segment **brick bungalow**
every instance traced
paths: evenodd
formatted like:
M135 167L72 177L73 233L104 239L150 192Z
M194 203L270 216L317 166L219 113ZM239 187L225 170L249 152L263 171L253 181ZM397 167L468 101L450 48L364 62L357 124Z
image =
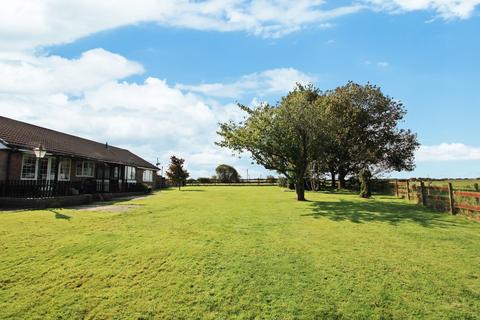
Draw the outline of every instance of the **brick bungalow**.
M154 187L158 168L147 161L125 149L116 147L26 123L0 116L0 197L40 197L63 196L89 193L107 193L141 191L147 186Z

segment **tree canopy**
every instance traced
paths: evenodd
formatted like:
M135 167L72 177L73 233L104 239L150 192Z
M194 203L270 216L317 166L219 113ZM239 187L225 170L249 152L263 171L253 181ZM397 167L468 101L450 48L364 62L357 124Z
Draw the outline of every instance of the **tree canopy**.
M320 176L326 172L330 173L334 181L337 174L342 185L348 175L357 176L361 170L376 173L395 170L414 170L414 153L419 145L415 134L409 130L398 128L406 112L404 106L399 102L383 94L379 87L368 84L363 86L349 81L345 86L324 93L311 85L305 86L299 85L284 97L275 105L263 104L253 109L239 103L239 107L247 113L245 120L237 123L233 122L221 123L219 133L222 140L216 144L238 152L248 151L256 162L267 169L275 170L294 182L298 200L305 200L305 179L310 175Z
M364 86L351 82L326 93L325 104L325 112L328 118L329 145L327 158L325 162L327 172L331 173L333 182L337 173L342 188L345 184L346 175L355 175L364 168L369 167L376 172L414 170L414 153L418 146L416 135L409 130L399 129L398 126L406 114L403 104L383 94L379 87L368 84Z
M185 160L177 157L173 155L173 156L170 157L170 163L168 168L166 172L167 178L175 183L176 187L177 185L180 191L181 186L184 185L187 179L190 175L187 170L183 168L183 167Z
M295 89L286 96L275 106L264 104L256 108L252 108L239 104L240 108L248 114L246 120L240 123L230 122L220 124L220 129L218 133L223 139L217 144L239 152L248 151L256 162L268 169L276 171L295 181L298 201L305 200L305 175L309 164L322 156L325 139L325 134L322 123L321 101L323 97L322 93L312 86L297 85Z
M216 176L219 181L225 183L232 183L239 182L240 178L240 176L235 168L231 166L224 164L222 164L216 167Z

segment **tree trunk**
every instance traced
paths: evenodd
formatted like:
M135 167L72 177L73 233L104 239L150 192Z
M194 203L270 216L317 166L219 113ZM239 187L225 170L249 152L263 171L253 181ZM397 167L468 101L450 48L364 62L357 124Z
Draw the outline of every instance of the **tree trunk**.
M305 184L303 176L299 177L297 177L295 187L298 201L305 201Z
M331 187L335 189L337 187L336 184L336 172L332 170L331 171Z
M340 189L345 189L346 187L346 182L345 177L346 179L346 174L343 170L339 170L339 174L338 179L339 177L339 183Z

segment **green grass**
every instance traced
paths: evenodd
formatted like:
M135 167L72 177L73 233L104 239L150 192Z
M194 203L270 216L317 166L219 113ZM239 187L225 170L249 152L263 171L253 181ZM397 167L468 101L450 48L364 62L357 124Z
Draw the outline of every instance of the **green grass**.
M189 319L258 319L405 318L457 319L480 318L480 223L449 215L430 211L394 198L377 196L372 200L363 200L352 194L307 193L310 202L294 202L294 194L275 187L188 187L183 191L169 190L145 199L119 203L132 205L131 210L122 212L59 210L31 211L0 213L0 319L154 318Z

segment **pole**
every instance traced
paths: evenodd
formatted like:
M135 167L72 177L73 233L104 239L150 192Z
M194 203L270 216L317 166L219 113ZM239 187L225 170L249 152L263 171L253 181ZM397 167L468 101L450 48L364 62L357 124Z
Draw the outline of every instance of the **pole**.
M423 204L421 205L426 206L427 202L426 204L425 189L424 183L422 180L420 183L421 202Z
M453 216L455 214L455 210L454 195L452 183L449 183L448 186L449 200L450 208L450 212Z
M408 181L407 179L406 184L407 200L410 200L410 194L409 179Z

